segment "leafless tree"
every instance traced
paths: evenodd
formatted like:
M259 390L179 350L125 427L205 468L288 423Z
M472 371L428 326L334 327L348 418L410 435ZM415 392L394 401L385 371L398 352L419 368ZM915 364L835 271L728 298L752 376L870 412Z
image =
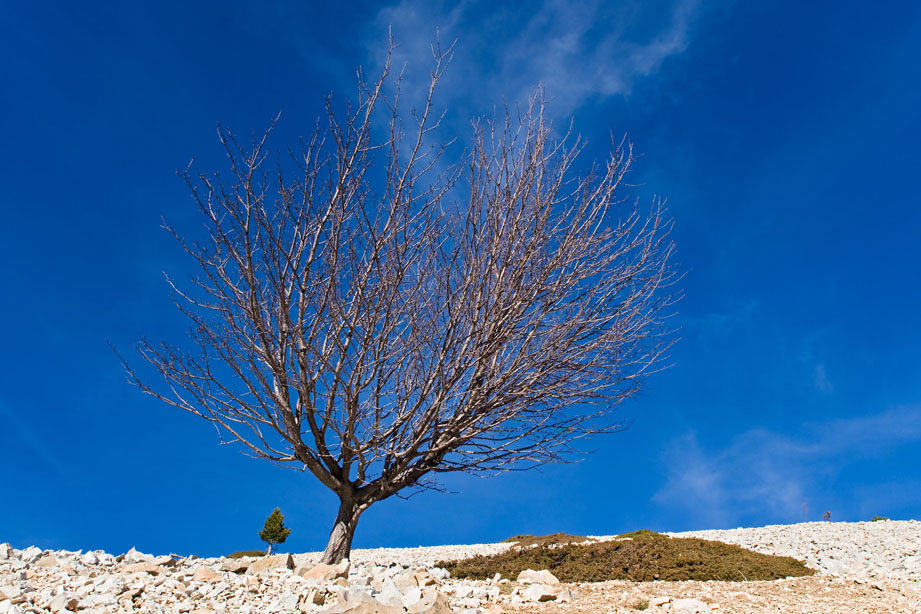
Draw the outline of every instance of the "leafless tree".
M524 110L474 124L472 143L459 163L447 163L444 146L431 146L442 119L432 110L433 93L447 62L437 53L425 102L408 115L406 132L399 111L399 76L391 77L389 63L377 81L359 81L359 98L340 115L328 101L326 123L293 155L273 155L266 144L272 128L245 148L226 130L218 129L229 163L229 179L189 169L185 177L210 233L207 241L189 242L170 229L201 268L188 288L172 284L178 306L189 319L194 346L139 343L139 350L164 380L153 386L128 366L130 377L144 392L214 423L225 441L241 443L255 456L305 469L338 495L341 502L322 561L335 563L349 555L356 522L369 505L414 487L434 487L433 476L448 471L499 472L570 458L576 439L620 428L611 410L638 391L646 375L657 368L671 338L663 324L663 308L671 304L671 244L659 202L646 214L618 194L632 160L630 145L616 142L608 160L577 176L580 140L570 135L555 138L539 95Z

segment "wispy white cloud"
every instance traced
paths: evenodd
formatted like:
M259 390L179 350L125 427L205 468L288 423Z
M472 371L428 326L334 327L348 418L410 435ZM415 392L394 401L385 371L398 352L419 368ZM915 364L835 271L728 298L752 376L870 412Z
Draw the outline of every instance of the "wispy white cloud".
M698 526L727 526L755 513L787 522L800 518L802 502L823 489L823 485L851 462L883 455L902 445L921 443L921 406L906 406L867 416L803 424L798 437L761 429L749 430L732 438L723 446L708 450L701 446L696 434L688 433L669 442L663 457L667 480L654 497L655 502L682 508Z
M431 44L438 29L442 42L458 41L449 79L444 84L452 105L468 107L476 113L488 112L494 104L523 103L542 85L551 103L550 109L556 116L566 117L591 100L630 93L636 81L657 71L665 60L684 51L689 45L691 28L698 9L698 0L675 0L664 8L652 9L631 3L614 4L598 0L574 3L561 0L545 0L519 8L498 7L486 2L463 1L446 10L436 2L405 0L381 9L372 27L378 34L368 38L368 58L380 58L389 26L399 46L394 58L398 66L407 65L406 81L411 88L427 81Z
M826 368L824 364L819 364L815 366L814 381L816 388L825 393L830 393L834 391L834 387L828 376Z

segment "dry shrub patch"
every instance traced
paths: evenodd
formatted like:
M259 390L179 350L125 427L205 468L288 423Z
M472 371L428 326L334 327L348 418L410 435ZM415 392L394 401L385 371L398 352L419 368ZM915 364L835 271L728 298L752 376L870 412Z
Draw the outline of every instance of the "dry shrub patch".
M793 558L773 556L750 551L737 546L695 538L674 538L644 530L629 534L629 539L581 545L551 541L529 547L519 546L500 554L438 563L457 578L486 579L497 573L512 580L524 569L548 569L563 582L593 582L611 580L645 581L662 580L668 581L705 580L739 581L772 580L786 577L811 575L815 572Z
M503 543L516 543L518 548L523 548L535 546L554 545L575 543L579 543L589 541L593 541L591 538L563 533L555 533L544 536L524 535L517 535L504 540Z
M241 551L235 552L227 556L226 558L236 559L240 558L249 557L261 557L265 555L265 551L255 550L248 551Z

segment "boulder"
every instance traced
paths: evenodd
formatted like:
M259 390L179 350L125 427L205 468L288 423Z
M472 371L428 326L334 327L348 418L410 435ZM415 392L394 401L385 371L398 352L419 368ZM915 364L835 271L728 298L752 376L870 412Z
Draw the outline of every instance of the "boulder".
M279 609L286 612L292 612L297 609L299 602L299 596L295 593L289 590L281 595L278 601L280 607Z
M387 605L379 601L370 595L361 591L346 589L341 592L338 600L331 605L326 607L321 610L321 614L404 614L404 609L401 607Z
M146 562L142 562L138 563L132 563L124 565L120 568L121 572L126 574L137 573L147 573L153 575L158 575L163 571L161 567L152 563Z
M34 563L35 566L43 568L51 568L59 566L59 561L53 556L49 554L41 557Z
M327 595L326 591L318 588L312 588L308 593L306 599L306 603L315 605L320 606L324 605L326 600Z
M178 566L178 559L173 557L172 555L165 555L153 558L151 562L156 565L170 568Z
M686 599L677 599L671 603L671 611L677 614L707 614L711 612L711 608L705 603L696 599L684 598Z
M385 578L382 583L377 599L381 602L389 606L404 607L403 600L403 594L391 578Z
M0 560L6 560L12 558L13 554L11 545L8 543L2 543L0 546Z
M567 603L572 602L575 596L570 589L563 589L558 592L556 597L556 601L563 603Z
M422 599L423 594L421 588L413 588L403 593L402 604L405 607L409 607L413 605Z
M419 587L419 585L414 572L403 572L393 577L393 581L394 583L400 591L405 592L411 589Z
M129 588L124 592L116 599L120 602L132 601L143 593L144 588L139 586L137 587Z
M550 571L546 570L534 571L536 570L527 569L521 572L520 572L517 578L517 582L521 584L529 584L536 583L548 585L557 585L561 583Z
M130 550L121 556L121 562L128 563L143 563L151 562L154 557L150 555L139 552L133 546Z
M295 573L306 579L313 579L319 581L332 581L338 578L347 578L350 570L350 563L348 559L345 559L338 564L334 565L329 565L322 563L318 563L310 568L304 567L298 568Z
M31 546L24 549L19 552L19 558L23 561L27 562L31 562L37 559L42 555L44 551L34 546Z
M100 561L98 555L94 552L91 551L84 554L78 560L84 565L90 566L99 564Z
M231 572L237 574L241 574L247 571L254 559L246 558L241 558L239 559L223 559L220 570Z
M446 580L450 578L450 573L447 569L439 567L435 567L428 570L429 574L437 580Z
M294 569L295 566L293 557L289 554L276 554L259 558L252 562L247 569L246 574L253 574L278 569Z
M67 610L72 611L77 610L79 603L78 599L72 595L67 593L60 593L51 600L48 604L48 609L55 613L59 612L63 612Z
M413 575L418 586L422 588L436 585L438 581L427 570L423 568L415 571Z
M526 601L537 602L544 602L554 600L557 598L557 594L560 590L558 586L554 586L534 583L530 585L522 592L522 596Z
M221 580L221 574L209 567L204 566L198 568L194 573L191 580L206 582L213 582Z
M406 607L407 614L452 614L452 610L447 596L440 592L435 590L430 590L423 593L420 600Z

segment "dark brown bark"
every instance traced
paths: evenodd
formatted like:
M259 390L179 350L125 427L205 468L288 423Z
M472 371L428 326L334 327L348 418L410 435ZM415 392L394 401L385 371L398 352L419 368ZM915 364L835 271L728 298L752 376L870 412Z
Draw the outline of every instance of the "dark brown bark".
M363 508L355 504L351 500L343 498L340 503L340 507L325 550L321 558L321 562L327 564L336 564L350 556L351 545L358 520Z

